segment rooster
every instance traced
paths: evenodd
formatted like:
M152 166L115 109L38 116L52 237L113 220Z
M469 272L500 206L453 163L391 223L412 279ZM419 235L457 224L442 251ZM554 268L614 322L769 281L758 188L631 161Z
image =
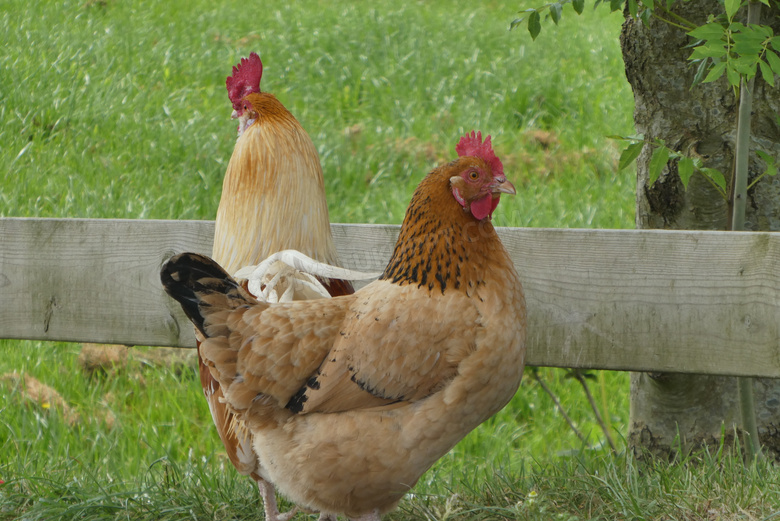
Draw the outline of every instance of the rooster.
M216 218L213 251L213 258L231 274L259 263L270 255L283 250L296 250L321 263L336 265L338 259L331 233L319 156L309 136L300 124L275 96L260 90L263 67L260 57L255 52L242 59L225 82L233 110L232 117L238 120L238 137L224 177L222 192ZM283 521L293 516L295 510L282 515L278 510L273 486L262 478L263 472L259 465L251 433L224 403L222 388L203 361L202 344L198 346L201 384L216 428L230 460L239 472L255 479L264 501L266 520ZM354 290L347 280L322 277L316 281L331 295L351 294ZM271 265L271 275L285 273L292 282L286 286L289 291L303 286L305 274L292 273L281 262ZM310 293L278 291L292 300L309 297ZM272 289L271 285L264 284L264 289Z
M338 265L338 257L332 238L325 195L323 174L318 154L307 132L274 95L260 90L263 66L257 53L251 53L248 59L243 57L226 80L227 91L234 110L231 117L238 120L238 138L224 178L221 198L216 217L213 256L229 273L260 262L271 254L283 250L296 250L325 264ZM354 292L350 282L335 279L323 281L333 296Z
M263 477L294 503L330 516L342 514L354 520L375 521L393 508L428 468L478 425L501 409L517 391L524 368L526 311L522 288L516 271L490 220L502 193L515 194L487 137L472 133L463 137L456 148L458 159L433 170L423 179L410 201L392 257L379 279L348 296L275 304L259 302L210 258L186 253L172 257L162 268L161 279L166 292L178 301L205 339L201 346L202 358L223 391L225 403L252 434Z

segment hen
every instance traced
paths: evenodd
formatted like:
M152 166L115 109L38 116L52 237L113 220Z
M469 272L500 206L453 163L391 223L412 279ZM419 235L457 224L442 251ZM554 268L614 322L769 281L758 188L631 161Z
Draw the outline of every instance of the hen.
M227 91L234 110L232 117L238 119L238 138L224 177L222 192L215 223L213 258L232 275L242 268L259 263L277 251L293 249L326 264L338 264L338 259L331 233L319 156L308 134L290 112L271 94L260 91L263 63L255 52L243 58L226 80ZM252 435L225 405L220 385L203 362L202 346L199 346L200 378L216 428L229 458L238 471L255 479L264 499L266 519L276 521L287 519L294 513L280 514L277 509L273 487L262 480L257 457L252 442ZM354 291L348 281L321 277L321 281L332 295L349 294ZM300 288L303 283L279 262L270 268L278 275L284 272L292 282L287 289ZM289 299L303 298L300 292L291 292Z
M186 253L172 257L160 272L164 289L178 302L206 339L201 346L202 357L223 390L225 402L251 432L263 477L294 503L329 515L344 514L351 519L376 520L393 508L422 474L469 432L503 407L513 397L522 377L525 349L525 302L519 277L490 220L502 193L516 193L492 149L489 135L483 144L480 133L463 136L456 149L459 158L428 173L414 193L391 258L381 277L350 296L277 304L260 303L210 258Z

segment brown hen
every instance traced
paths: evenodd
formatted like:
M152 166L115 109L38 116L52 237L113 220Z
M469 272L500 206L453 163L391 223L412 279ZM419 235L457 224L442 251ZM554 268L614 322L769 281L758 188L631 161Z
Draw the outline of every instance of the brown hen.
M252 434L263 477L294 503L330 515L343 514L352 519L376 520L393 508L424 472L474 428L501 409L517 390L523 371L526 311L521 284L512 262L490 220L501 193L516 193L487 139L473 133L462 138L456 149L460 158L433 171L419 185L413 196L391 259L381 277L350 296L273 305L257 301L212 260L192 253L175 256L163 267L162 284L206 338L201 347L202 358L223 390L226 404Z

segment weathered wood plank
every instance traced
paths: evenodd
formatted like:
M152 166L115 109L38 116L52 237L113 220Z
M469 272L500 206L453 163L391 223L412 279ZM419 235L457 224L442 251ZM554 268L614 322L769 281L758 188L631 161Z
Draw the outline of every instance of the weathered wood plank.
M529 313L529 364L566 367L662 371L780 377L780 342L778 331L780 312L780 279L775 268L780 260L780 233L687 232L613 230L500 229L500 233L515 262L525 286ZM193 346L194 340L189 322L159 287L158 268L171 254L184 251L211 252L212 221L160 221L0 218L0 337L135 344ZM333 231L344 266L367 271L381 270L390 255L399 227L376 225L333 225Z
M44 219L7 219L0 219L0 337L151 345L194 345L194 337L189 327L178 327L186 320L173 303L163 296L159 280L159 268L165 260L175 253L187 250L210 254L214 223L130 220Z

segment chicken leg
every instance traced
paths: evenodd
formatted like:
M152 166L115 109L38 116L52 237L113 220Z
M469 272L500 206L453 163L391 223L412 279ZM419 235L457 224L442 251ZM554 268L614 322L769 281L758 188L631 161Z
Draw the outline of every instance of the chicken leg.
M290 521L298 512L298 506L289 511L284 513L279 512L275 494L275 490L272 484L262 479L257 479L257 485L263 500L265 517L265 521Z

